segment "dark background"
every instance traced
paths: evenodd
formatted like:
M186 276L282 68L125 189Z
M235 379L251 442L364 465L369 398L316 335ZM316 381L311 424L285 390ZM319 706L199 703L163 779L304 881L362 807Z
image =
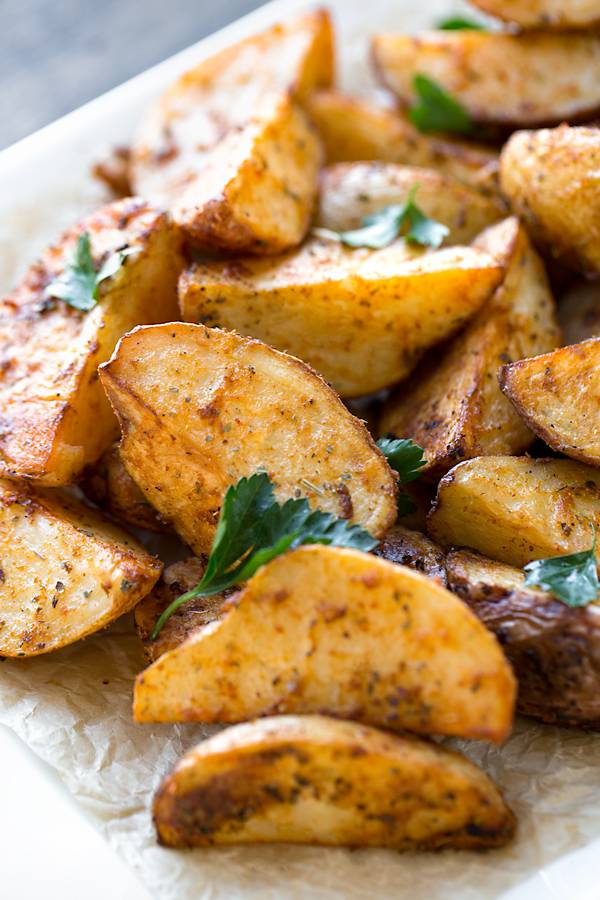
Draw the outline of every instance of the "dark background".
M247 13L263 4L266 0L0 0L0 149L9 145Z

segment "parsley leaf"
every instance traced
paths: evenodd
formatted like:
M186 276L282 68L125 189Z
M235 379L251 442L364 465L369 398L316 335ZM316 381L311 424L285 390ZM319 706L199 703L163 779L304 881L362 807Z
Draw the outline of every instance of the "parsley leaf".
M339 241L353 248L364 247L379 249L386 247L399 235L404 224L409 225L405 235L406 239L423 245L438 248L450 230L444 225L428 218L414 202L414 197L420 185L417 183L412 187L405 203L390 205L377 212L365 217L361 228L344 232L336 232L329 229L316 227L311 230L316 236Z
M311 509L307 499L289 499L281 506L274 497L273 485L266 473L257 473L248 478L242 478L235 487L230 485L225 495L211 553L205 573L197 587L176 599L160 616L152 633L152 639L156 638L167 618L183 603L187 600L216 593L248 579L263 565L280 554L304 544L324 543L333 546L348 547L368 552L379 543L359 525L350 525L347 521L338 519L331 513Z
M482 24L460 17L451 17L440 22L436 27L440 30L447 30L451 31L456 30L465 30L488 31L488 29Z
M588 519L592 528L593 536L592 546L589 550L563 556L533 561L523 568L526 573L525 586L539 586L544 590L552 592L558 599L570 607L586 606L597 598L600 585L597 572L596 549L596 532L592 522Z
M410 110L409 116L414 125L422 132L442 132L472 135L475 131L475 127L467 112L460 103L453 98L438 84L422 74L417 74L414 78L413 85L420 102Z
M46 289L47 296L63 299L68 305L83 311L90 311L97 304L98 287L100 282L116 274L127 256L139 252L140 248L127 247L114 253L107 259L98 273L95 271L91 254L89 232L85 233L79 236L74 252L57 278Z
M376 443L385 456L391 468L398 473L401 486L419 478L419 470L427 463L423 458L423 449L414 444L411 440L380 438ZM398 499L398 518L402 518L416 511L417 507L410 497L405 492L400 492Z

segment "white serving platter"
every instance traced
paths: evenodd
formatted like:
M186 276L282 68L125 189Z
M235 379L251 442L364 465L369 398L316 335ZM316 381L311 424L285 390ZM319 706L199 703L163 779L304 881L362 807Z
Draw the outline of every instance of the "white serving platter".
M402 859L385 851L359 854L304 848L295 856L288 848L222 853L205 869L191 894L186 878L198 864L198 854L153 853L134 837L136 828L150 831L149 814L142 803L118 814L131 823L129 832L118 827L111 796L102 796L102 748L87 761L78 756L70 760L65 693L75 694L86 664L81 648L68 649L49 658L0 665L0 721L14 729L12 734L0 725L0 769L2 896L25 900L43 893L47 900L122 898L138 900L197 897L203 900L229 898L298 900L378 896L378 900L460 897L469 900L593 900L600 897L600 879L597 862L600 852L600 789L588 799L589 761L594 739L574 733L566 739L544 726L518 724L510 753L517 754L519 742L531 756L532 783L548 757L538 755L538 742L555 742L558 754L568 754L570 783L566 792L548 790L542 803L546 836L561 833L550 845L531 849L538 864L521 866L528 875L517 884L513 875L504 880L513 886L503 892L485 878L486 866L494 865L492 854L443 857L452 871L452 893L447 893L439 855L406 856L407 879L401 882ZM301 0L276 0L0 153L0 290L10 289L42 247L107 197L89 173L102 145L127 144L141 115L156 95L185 69L235 41L316 4ZM372 29L420 31L449 13L469 11L465 3L440 0L327 0L339 34L341 82L346 89L363 91L373 88L366 61L367 36ZM107 635L88 640L91 680L96 657L124 640L119 625ZM56 775L79 797L74 771L81 773L89 763L92 787L84 801L91 816L83 813ZM127 684L116 699L102 695L102 716L128 715ZM158 778L164 772L166 755L155 749L157 741L167 741L165 725L147 733ZM490 751L479 758L502 773L501 751ZM77 723L94 749L93 731L107 723ZM573 776L585 744L585 771L579 781ZM52 709L62 716L59 736L53 733ZM153 883L147 874L153 866L165 876ZM39 889L32 877L33 866L44 874ZM572 817L581 796L582 822ZM521 792L527 793L527 773L520 773ZM37 758L58 761L54 772ZM568 829L558 828L563 815L570 816ZM472 868L479 871L477 887L469 876ZM461 891L458 873L464 862L465 876ZM545 774L546 786L557 774L550 769ZM185 750L186 731L176 732ZM318 869L312 882L305 868ZM135 736L144 753L144 736ZM236 865L245 877L233 878ZM39 694L29 686L38 678Z

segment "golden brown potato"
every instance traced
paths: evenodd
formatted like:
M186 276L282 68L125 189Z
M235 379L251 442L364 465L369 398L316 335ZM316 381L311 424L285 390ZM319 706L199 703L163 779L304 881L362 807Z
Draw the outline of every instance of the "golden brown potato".
M308 120L289 94L301 98L311 88L331 85L333 63L331 25L327 13L321 10L294 18L224 50L185 74L159 99L143 123L132 149L130 177L135 190L161 207L170 209L191 242L203 248L256 253L275 252L299 243L305 234L316 196L316 178L321 159L321 147Z
M600 281L580 278L570 285L561 297L558 306L558 320L563 336L564 345L569 345L579 343L593 337L600 337Z
M385 408L380 427L381 433L410 439L423 448L426 465L421 471L422 477L437 480L461 459L487 455L506 455L522 453L532 444L534 436L501 393L497 377L499 367L504 363L550 350L561 343L554 304L543 265L518 219L513 217L489 228L474 244L507 263L504 280L494 295L453 341L430 352L408 382L403 383L391 396Z
M48 491L0 479L0 656L28 657L58 649L96 632L133 608L151 589L160 575L162 564L152 556L131 536L80 501L59 491Z
M439 484L437 499L429 518L429 532L432 538L445 548L467 546L495 559L520 568L535 559L552 557L590 549L592 542L590 519L597 529L600 524L600 474L598 470L575 461L563 459L531 459L527 457L482 457L461 463L449 472Z
M468 550L458 550L447 554L446 563L450 589L458 594L498 638L515 671L518 681L517 711L559 725L600 728L600 607L596 602L581 608L571 608L547 592L524 586L524 574L521 570Z
M598 417L598 406L600 395L600 337L578 344L561 348L549 353L501 367L499 375L500 386L528 427L551 447L573 458L600 467L600 423Z
M100 369L103 383L120 419L124 435L120 450L123 461L137 484L197 555L210 552L224 494L228 487L264 468L275 485L275 495L280 502L291 497L307 497L311 505L361 525L377 538L382 537L396 520L396 487L394 474L362 423L351 415L331 389L303 363L261 344L230 333L189 324L173 323L167 326L137 329L122 339L111 361Z
M160 533L170 533L172 530L169 524L162 520L133 480L122 462L119 452L119 442L115 441L93 466L87 467L84 471L79 485L89 499L120 521L133 526Z
M564 30L578 28L585 29L590 26L600 23L600 10L597 0L471 0L471 2L485 12L506 21L515 23L525 29L535 29L546 30L551 29Z
M181 240L164 214L152 208L138 197L112 203L91 215L65 234L59 244L46 250L38 263L31 267L19 287L0 302L0 475L34 480L49 487L75 482L85 465L95 462L118 434L117 422L98 380L97 366L109 358L120 336L139 323L156 323L178 317L175 288L184 259L181 253ZM112 253L129 245L140 251L128 256L116 275L99 283L99 303L86 313L49 296L49 286L64 269L76 246L79 235L89 232L92 258L97 270Z
M215 844L285 842L326 845L381 846L398 850L448 847L471 849L504 845L514 834L515 820L497 788L473 763L444 748L411 736L402 737L350 722L342 722L322 716L281 716L236 726L209 738L185 754L161 783L153 802L153 816L160 843L175 847L208 846Z
M505 213L501 203L485 197L478 191L437 172L422 168L397 165L376 160L366 162L340 163L329 166L322 172L320 201L317 219L317 225L340 232L361 227L364 218L390 205L405 203L412 189L416 187L415 201L424 214L449 228L450 232L444 240L443 245L468 244L484 229L499 219Z
M443 550L422 532L407 528L403 525L397 524L393 528L372 552L376 556L396 564L402 565L422 573L444 587L448 586L444 562L445 554Z
M213 595L193 599L185 602L166 620L156 639L151 639L152 632L160 616L174 600L196 587L200 583L206 568L204 561L195 556L176 563L165 570L151 592L138 603L134 610L134 624L144 647L144 654L151 661L158 659L161 655L177 646L195 630L218 618L224 601L237 592L237 589L228 589Z
M240 332L299 357L317 370L343 398L376 392L407 376L427 348L454 333L487 300L502 278L502 265L489 254L476 248L460 247L421 250L399 239L382 250L350 249L335 241L312 237L298 250L267 259L242 258L237 260L196 265L182 276L178 289L183 319Z
M349 161L380 160L407 165L434 169L486 193L495 194L497 190L496 177L499 157L492 149L463 141L423 135L406 119L397 112L378 106L367 100L351 97L332 90L314 90L304 101L304 105L317 127L325 146L328 163Z
M501 187L514 212L523 218L534 241L546 252L567 265L584 270L600 271L600 130L596 127L571 127L563 125L555 129L518 132L511 137L502 150L500 166Z
M405 34L375 34L372 45L372 60L379 78L405 106L414 106L417 100L413 85L414 75L423 74L436 82L462 105L473 122L514 128L554 125L564 121L590 121L600 112L600 37L593 33L556 33L534 32L518 34L469 30L424 32L416 36Z
M398 730L406 729L423 734L451 734L503 742L511 727L515 688L514 677L495 639L463 604L432 580L409 569L354 550L315 545L300 548L274 560L259 570L231 603L230 613L195 633L137 677L133 711L138 722L165 721L237 722L277 712L309 714L319 712Z

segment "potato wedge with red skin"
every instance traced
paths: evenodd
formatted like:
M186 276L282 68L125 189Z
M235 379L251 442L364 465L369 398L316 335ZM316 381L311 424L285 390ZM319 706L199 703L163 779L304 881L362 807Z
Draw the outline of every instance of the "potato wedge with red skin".
M600 11L597 0L470 0L473 4L488 14L520 26L524 29L556 30L585 29L600 23Z
M235 598L227 615L197 632L137 677L133 711L137 721L171 721L237 722L278 712L310 714L319 712L394 729L406 729L423 734L445 734L482 738L502 743L511 729L515 689L514 677L495 639L466 607L436 582L407 568L358 551L317 545L303 547L277 558L259 570Z
M0 579L0 657L30 657L55 650L81 639L107 626L121 615L129 611L150 591L160 575L162 563L148 553L133 537L87 505L60 491L51 491L0 479L0 557L2 575Z
M275 485L275 495L280 503L291 497L307 497L311 505L360 525L378 539L394 524L397 512L395 475L361 422L348 412L332 389L305 364L266 345L235 334L191 324L173 323L166 326L136 329L121 340L111 361L100 369L100 376L121 423L123 435L119 454L133 478L155 508L199 556L211 550L222 501L228 487L264 468Z
M502 846L513 837L515 819L495 785L472 763L456 753L413 736L394 735L351 722L343 722L322 716L278 716L226 729L187 752L163 780L153 800L153 816L160 843L173 847L210 846L217 844L280 842L359 847L387 847L395 850L452 848L467 849Z

